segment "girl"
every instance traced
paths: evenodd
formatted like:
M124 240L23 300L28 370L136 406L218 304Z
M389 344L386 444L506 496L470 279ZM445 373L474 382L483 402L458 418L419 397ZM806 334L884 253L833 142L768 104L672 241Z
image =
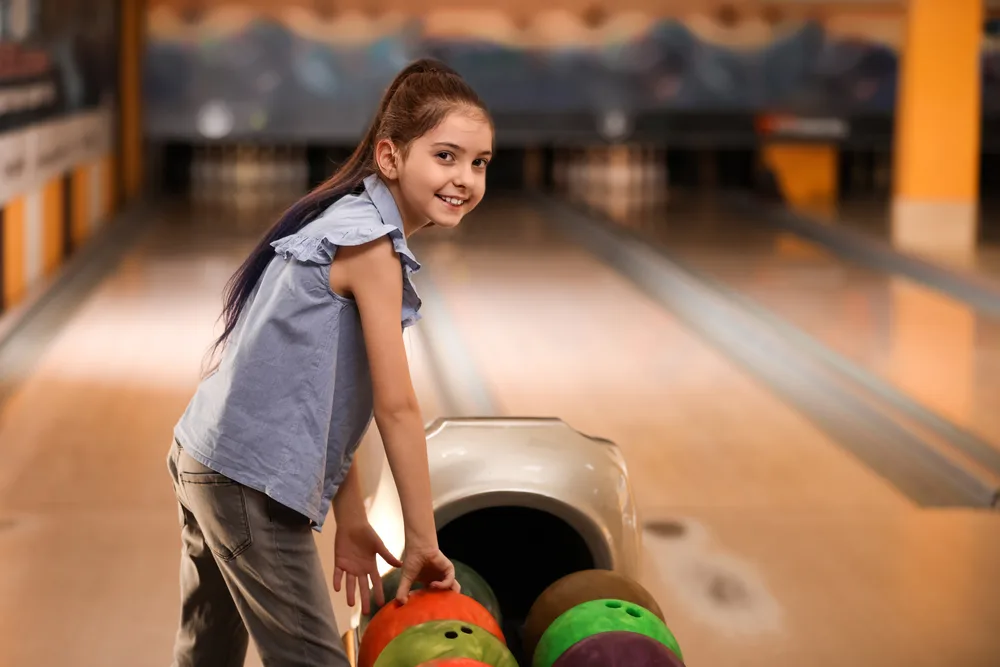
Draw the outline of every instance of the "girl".
M349 160L328 180L290 208L269 231L229 282L224 300L224 330L213 349L222 349L221 361L202 382L176 427L168 461L182 518L181 617L174 652L175 666L242 666L250 635L266 666L347 666L312 531L320 531L331 502L336 520L334 588L339 592L346 576L347 602L353 606L357 587L364 612L369 610L369 577L378 603L385 603L375 555L403 571L397 599L404 603L414 580L441 589L458 589L452 564L439 550L433 514L423 422L409 375L402 330L419 319L420 302L410 278L420 265L406 244L409 236L429 224L453 228L482 200L493 143L493 125L483 102L459 75L440 63L422 59L403 70L387 89L371 127ZM401 562L388 551L367 520L353 454L374 416L402 504L406 544Z

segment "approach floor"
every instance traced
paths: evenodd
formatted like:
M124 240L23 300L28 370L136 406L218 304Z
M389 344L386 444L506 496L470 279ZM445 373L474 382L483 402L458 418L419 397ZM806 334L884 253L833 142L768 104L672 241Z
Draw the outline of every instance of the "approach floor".
M623 448L645 529L644 583L655 593L692 667L992 667L1000 660L1000 517L990 512L920 510L716 350L571 240L553 232L537 212L516 199L493 199L476 212L458 233L433 232L413 242L419 257L430 269L444 310L502 414L559 416L581 431L609 438ZM0 666L76 665L77 667L167 665L177 619L177 558L180 550L176 510L164 465L172 427L196 384L203 354L218 316L219 292L267 217L253 212L226 216L182 208L162 211L151 231L95 290L87 293L0 409ZM418 326L411 339L413 370L426 421L441 415L440 391L418 344ZM823 311L805 302L796 324L822 321ZM332 561L333 524L320 537L325 561ZM765 261L750 286L785 282L771 277ZM839 280L817 277L817 294L833 294ZM841 330L837 340L866 335L863 325ZM873 304L859 306L859 322L873 319ZM351 616L334 593L340 623ZM845 315L826 309L831 325ZM740 253L746 245L712 251ZM776 251L770 271L782 266Z

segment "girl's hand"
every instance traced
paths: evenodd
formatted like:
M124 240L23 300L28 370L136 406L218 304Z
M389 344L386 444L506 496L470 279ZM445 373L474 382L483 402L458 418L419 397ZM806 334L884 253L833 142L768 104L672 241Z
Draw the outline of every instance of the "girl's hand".
M412 584L418 582L428 585L430 589L461 591L461 586L455 578L455 569L452 563L437 547L425 549L404 550L401 578L397 591L396 600L401 603L406 603Z
M376 556L379 555L394 568L404 565L385 546L381 539L366 519L360 521L344 523L337 526L335 540L335 564L333 576L333 584L335 591L340 592L345 573L347 577L347 601L349 606L353 607L355 603L355 587L359 589L363 614L368 614L370 610L369 577L371 582L377 604L381 607L385 603L382 581L378 572Z

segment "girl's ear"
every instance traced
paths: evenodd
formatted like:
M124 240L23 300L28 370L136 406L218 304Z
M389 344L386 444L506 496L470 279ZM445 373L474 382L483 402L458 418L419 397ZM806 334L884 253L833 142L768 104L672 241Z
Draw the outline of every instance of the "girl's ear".
M375 160L376 166L381 175L390 180L395 180L398 175L398 165L397 160L399 154L391 140L387 139L382 139L377 144L375 150Z

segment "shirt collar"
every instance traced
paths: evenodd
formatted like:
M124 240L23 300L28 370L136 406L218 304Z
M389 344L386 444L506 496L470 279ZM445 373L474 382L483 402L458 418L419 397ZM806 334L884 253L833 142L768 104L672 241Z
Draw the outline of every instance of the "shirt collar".
M391 192L377 174L371 174L363 180L365 189L385 223L395 226L402 232L405 239L405 231L402 218L397 205Z

